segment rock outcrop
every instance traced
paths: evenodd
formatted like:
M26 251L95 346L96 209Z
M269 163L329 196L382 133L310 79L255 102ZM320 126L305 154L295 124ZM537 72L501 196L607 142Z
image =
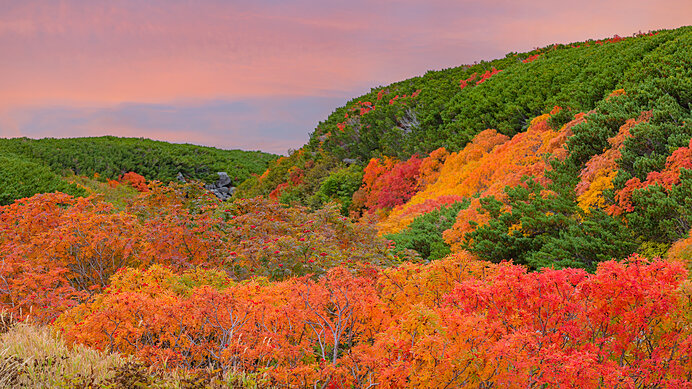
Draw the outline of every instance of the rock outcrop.
M225 201L231 198L235 190L235 187L231 186L232 181L226 172L218 172L219 179L216 183L212 184L205 185L205 188L212 192L216 196L223 201Z

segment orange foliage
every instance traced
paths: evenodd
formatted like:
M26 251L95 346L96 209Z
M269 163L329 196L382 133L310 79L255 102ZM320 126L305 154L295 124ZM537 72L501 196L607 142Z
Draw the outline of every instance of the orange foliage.
M335 205L313 212L299 206L285 207L277 203L258 198L254 199L238 199L233 204L224 205L223 223L216 228L221 234L223 251L216 259L221 261L227 271L237 279L243 279L253 276L262 276L277 279L308 274L320 274L333 267L339 265L350 268L358 268L362 263L382 265L389 263L387 242L383 239L378 239L374 227L366 223L355 223L340 214L338 207Z
M392 210L387 219L379 223L380 232L384 234L395 233L403 229L411 223L416 216L473 194L470 190L459 192L463 187L462 182L465 178L464 173L469 174L478 166L478 161L495 147L509 140L507 136L499 134L494 130L487 130L478 134L464 149L457 153L452 153L446 157L444 163L435 175L438 178L434 181L430 180L425 189L417 193L405 204ZM437 198L444 198L446 201L438 201ZM455 178L459 181L451 181Z
M383 159L373 158L366 167L364 171L363 186L354 196L354 201L363 205L371 211L378 211L384 213L393 207L400 206L404 204L417 192L436 182L443 166L449 155L445 148L441 147L431 152L428 157L421 159L415 155L406 161L398 161L387 156ZM450 201L446 201L435 206L438 207Z
M354 223L339 214L338 207L333 206L314 212L301 208L288 208L260 199L239 200L231 204L222 204L213 195L194 185L171 185L164 188L154 183L151 190L132 200L124 211L117 212L111 205L94 198L75 198L59 193L33 196L0 209L0 250L3 254L0 264L0 309L9 310L24 318L30 311L33 317L42 322L49 322L71 305L78 303L95 291L106 286L109 278L117 269L124 267L142 268L155 263L165 265L176 271L207 266L217 267L235 279L263 276L277 279L308 274L320 274L337 265L354 269L371 264L382 266L391 263L387 241L377 238L374 227L366 223Z
M221 203L213 194L191 185L170 185L165 187L154 186L152 191L142 194L130 204L127 211L140 218L142 226L141 239L146 245L140 256L148 263L157 263L171 265L175 269L185 269L198 266L219 266L223 261L223 256L226 250L220 230L224 222L218 216L217 208Z
M367 341L377 332L378 300L374 277L357 277L342 268L333 269L317 281L307 278L297 278L271 284L261 279L235 284L222 273L214 270L199 270L178 276L167 269L156 266L144 271L127 269L115 274L111 285L98 298L71 311L60 319L58 326L68 339L90 345L133 354L150 364L194 368L214 366L252 372L271 365L267 372L278 382L295 386L349 382L350 347Z
M545 114L534 119L527 131L516 135L511 139L492 130L487 130L480 133L462 150L447 157L436 181L417 193L404 205L396 208L391 212L388 218L379 224L381 233L396 233L410 224L414 218L425 212L455 200L472 197L476 195L467 209L461 211L453 228L445 232L445 239L456 251L463 235L476 227L473 223L482 224L486 222L489 216L478 213L481 197L493 195L501 198L506 185L519 185L523 176L533 176L544 182L543 173L549 165L543 155L548 154L555 158L564 158L567 152L562 147L571 132L571 127L584 120L583 114L558 131L551 130L547 122L551 114Z
M480 262L463 252L428 265L410 264L384 270L364 269L358 275L338 267L316 280L303 277L272 283L260 278L236 284L219 271L198 269L178 275L158 265L145 271L126 269L117 273L102 294L64 314L56 324L66 338L97 347L134 354L151 364L194 368L203 367L266 372L277 386L298 387L312 386L405 388L478 387L541 387L652 386L689 388L692 351L692 323L688 314L692 288L680 263L632 258L627 263L604 262L593 276L581 270L567 269L528 273L521 266Z
M609 94L606 98L607 99L609 99L613 97L624 95L626 95L626 92L623 88L615 90Z
M453 251L459 250L459 245L465 234L488 221L489 215L479 213L481 197L494 196L501 199L504 197L504 187L520 185L522 177L526 176L535 177L538 182L545 184L547 180L544 175L544 171L550 167L548 158L556 158L563 159L566 155L566 151L563 147L568 137L572 134L571 128L584 120L582 114L558 131L553 130L548 126L549 113L533 119L529 128L526 132L515 135L511 140L495 148L480 160L477 167L465 177L459 186L473 190L473 194L480 193L480 195L473 199L469 207L461 211L454 226L443 234L446 242L451 246Z
M105 287L111 274L123 266L135 266L143 264L137 255L143 248L138 220L134 216L122 213L113 213L110 204L96 201L91 198L76 198L60 193L52 193L20 200L11 205L0 208L0 222L2 233L0 237L0 250L3 254L0 278L4 284L0 291L0 307L25 318L30 312L33 318L42 322L53 320L63 310L87 297L94 288Z
M666 255L667 260L674 261L679 261L685 263L688 269L692 271L692 229L688 234L688 238L681 239L674 243L669 250Z
M278 200L281 195L285 190L286 189L290 187L290 184L286 182L287 183L282 183L280 184L273 190L268 194L268 197L273 200Z
M420 174L418 181L419 188L422 189L435 182L439 176L442 167L449 154L443 146L429 153L429 156L423 159L420 166Z
M106 286L111 275L121 267L140 267L155 263L169 264L181 269L202 264L214 265L222 261L216 260L222 244L214 226L219 220L211 217L209 206L198 207L192 212L189 204L183 203L184 193L175 193L175 189L153 186L153 190L142 194L123 212L117 212L111 205L94 197L75 198L59 193L36 195L0 209L0 250L3 254L3 265L0 269L0 279L6 280L5 285L0 291L0 307L24 317L31 311L31 317L42 322L50 321L66 308L82 300L94 291Z
M617 134L608 140L610 148L604 151L604 153L593 156L586 164L580 175L581 180L577 185L575 189L579 206L584 210L588 212L589 208L606 208L605 200L602 195L603 191L614 187L612 181L616 176L618 167L616 161L620 159L621 155L620 151L624 144L625 140L631 137L630 130L635 126L641 123L646 122L652 117L652 111L645 111L636 119L629 119L620 128Z

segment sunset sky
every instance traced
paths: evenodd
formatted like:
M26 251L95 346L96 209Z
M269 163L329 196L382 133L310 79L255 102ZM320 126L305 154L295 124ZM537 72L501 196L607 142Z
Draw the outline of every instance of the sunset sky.
M546 45L681 26L692 22L692 0L629 1L611 0L560 1L530 0L371 0L330 1L322 0L178 1L174 0L90 1L62 1L0 0L0 137L63 137L109 135L145 137L175 142L284 153L305 143L318 122L346 101L375 87L438 69L502 57L510 51L524 51Z

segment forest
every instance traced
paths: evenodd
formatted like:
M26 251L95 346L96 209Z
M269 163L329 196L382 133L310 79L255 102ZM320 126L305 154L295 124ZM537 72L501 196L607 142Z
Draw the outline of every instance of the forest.
M284 157L127 138L0 139L0 386L82 388L453 388L457 387L692 388L692 26L543 47L526 53L508 53L504 58L437 71L374 89L338 108L314 129L307 144ZM217 179L216 172L227 171L237 189L231 201L221 201L203 186Z

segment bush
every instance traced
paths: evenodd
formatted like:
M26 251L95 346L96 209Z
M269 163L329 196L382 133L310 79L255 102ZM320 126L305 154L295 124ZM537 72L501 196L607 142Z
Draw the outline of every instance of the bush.
M395 245L395 253L403 253L403 249L410 249L419 253L422 258L432 260L443 258L451 252L450 247L443 239L442 233L452 227L456 221L457 215L459 211L466 208L470 204L470 200L467 200L443 206L440 209L429 212L415 218L408 228L396 234L386 235L385 237L392 240Z
M76 185L67 182L48 168L40 164L12 154L0 155L0 205L4 205L11 204L14 200L22 198L30 197L38 193L62 192L76 196L84 196L87 192Z

